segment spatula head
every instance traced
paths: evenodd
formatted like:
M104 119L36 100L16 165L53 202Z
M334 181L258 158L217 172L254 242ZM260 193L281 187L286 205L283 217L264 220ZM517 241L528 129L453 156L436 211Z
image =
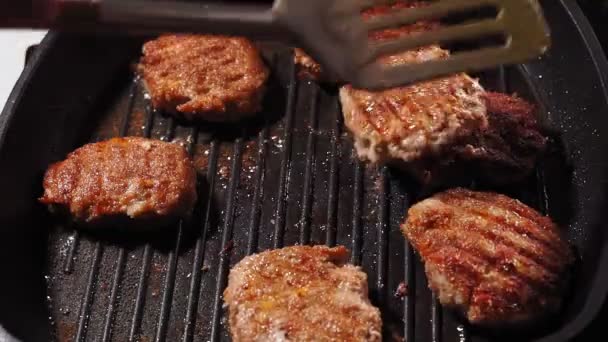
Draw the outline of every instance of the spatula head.
M376 6L383 1L363 0L348 1L340 0L311 0L304 2L296 0L278 0L274 8L277 19L296 33L304 46L328 69L337 77L358 87L372 89L387 88L457 72L482 70L504 64L519 63L545 53L550 44L549 30L537 0L440 0L429 2L424 6L398 10L366 20L361 15L363 10ZM452 53L443 58L413 64L389 65L381 62L381 57L435 44L444 45L467 42L479 42L489 37L499 37L499 41L490 46L476 46L469 50ZM453 16L489 9L490 16L478 17L455 24L442 25L436 30L404 35L388 40L369 40L370 35L374 32L413 24L420 21L431 20L443 22Z

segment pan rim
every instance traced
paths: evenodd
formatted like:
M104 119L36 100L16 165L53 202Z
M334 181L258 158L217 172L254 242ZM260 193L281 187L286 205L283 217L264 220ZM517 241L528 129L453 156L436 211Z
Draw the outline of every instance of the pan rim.
M599 270L608 267L608 247L604 244L601 248L599 259L597 263L597 270L593 276L590 286L591 291L586 295L585 303L571 320L552 333L537 340L546 341L570 339L578 335L596 318L608 295L608 274L603 274ZM22 73L14 87L0 115L0 147L5 145L6 135L15 115L15 110L23 100L27 86L30 80L39 68L42 61L59 34L51 30L45 37L31 59L26 65ZM608 102L608 62L594 32L579 6L575 2L568 0L560 0L561 5L570 18L576 25L579 34L589 52L602 87L605 102ZM605 223L597 228L606 228ZM602 202L606 202L604 198Z

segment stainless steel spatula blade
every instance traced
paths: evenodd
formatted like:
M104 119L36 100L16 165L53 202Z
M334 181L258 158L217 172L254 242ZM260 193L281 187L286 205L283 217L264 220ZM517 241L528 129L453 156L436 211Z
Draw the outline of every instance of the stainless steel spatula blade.
M303 16L298 20L288 20L294 16L293 10L302 10L306 5L294 5L289 1L278 1L283 7L277 13L277 19L299 34L302 41L320 61L339 77L357 87L372 89L387 88L457 72L482 70L505 64L519 63L543 54L551 44L549 30L537 0L442 0L431 2L426 6L393 11L389 14L375 17L369 20L362 20L361 10L376 5L378 1L363 0L355 1L323 1L325 10L315 27L307 26ZM379 57L398 53L433 44L441 45L466 41L473 42L489 36L503 37L503 42L497 45L480 47L450 54L447 58L406 65L387 65L380 62ZM372 41L368 39L370 32L403 26L426 20L440 20L455 14L489 8L494 8L496 15L490 18L475 19L460 24L444 25L435 30L402 36L394 40ZM320 11L321 7L313 9Z
M275 0L273 8L234 3L216 3L172 1L120 0L56 0L64 3L87 4L96 11L96 18L107 27L140 30L200 32L244 35L255 38L290 40L304 48L323 65L324 69L334 77L358 87L372 89L387 88L448 74L465 71L475 71L494 67L503 64L518 63L535 57L546 51L550 43L549 29L543 17L538 0L439 0L417 3L425 5L398 10L366 20L361 16L362 10L392 1L369 0ZM444 58L420 63L403 65L387 65L380 62L379 57L398 53L433 44L445 45L464 41L471 42L484 39L490 36L501 37L502 41L498 45L480 46L464 51L455 52ZM401 36L395 39L378 41L369 40L369 34L375 31L400 27L426 20L441 21L455 14L491 8L495 15L450 25L442 25L436 30Z

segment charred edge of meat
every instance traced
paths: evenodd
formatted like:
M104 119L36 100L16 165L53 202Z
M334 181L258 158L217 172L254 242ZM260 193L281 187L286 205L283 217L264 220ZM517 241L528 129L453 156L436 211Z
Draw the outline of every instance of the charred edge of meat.
M449 182L453 184L466 183L473 178L481 180L490 184L501 185L521 181L530 175L536 166L537 160L541 158L546 152L549 140L536 118L534 105L517 96L491 92L487 92L484 96L488 112L488 128L464 137L435 154L426 154L426 157L410 162L395 160L389 160L390 164L409 173L424 185L432 187Z
M169 115L177 119L179 123L188 124L195 122L206 122L210 124L219 124L223 123L232 124L252 118L259 114L262 110L262 105L267 89L266 85L261 87L249 97L245 99L223 102L224 109L216 111L208 111L203 113L195 111L180 111L176 108L192 100L188 97L179 100L168 102L157 102L151 97L149 89L143 77L141 81L144 91L151 99L150 100L155 110L165 115ZM250 109L243 112L242 108Z
M563 298L569 286L576 253L570 253L571 246L564 238L554 222L521 202L496 193L478 192L457 188L440 193L413 206L408 212L408 217L400 228L423 260L430 287L437 293L443 305L455 310L478 326L491 329L509 327L527 328L551 320L564 304Z
M88 144L81 147L72 152L62 161L52 164L45 173L43 184L44 192L39 201L44 204L50 205L52 210L60 214L69 213L73 221L82 226L115 228L130 227L154 227L163 226L181 218L191 217L197 199L196 186L196 172L191 159L184 148L176 144L135 137L126 137Z

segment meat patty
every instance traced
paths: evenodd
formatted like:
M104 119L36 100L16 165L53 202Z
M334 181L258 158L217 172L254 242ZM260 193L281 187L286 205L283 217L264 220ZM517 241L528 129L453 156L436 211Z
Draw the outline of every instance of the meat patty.
M460 179L469 179L473 176L488 183L496 185L502 185L522 180L534 170L538 157L544 154L547 144L547 138L537 120L534 106L530 103L516 95L509 95L500 93L486 92L483 96L486 103L488 120L488 127L463 137L447 147L443 153L435 156L430 156L405 164L398 165L411 173L420 181L426 185L436 185Z
M377 92L355 89L348 85L341 88L340 97L345 125L354 136L356 150L359 158L373 162L390 162L394 160L406 162L418 159L429 154L438 154L459 139L487 126L486 108L482 97L484 90L477 82L464 74L460 74L434 80Z
M232 121L253 115L260 110L266 82L269 74L256 47L247 38L209 35L164 35L145 44L138 68L155 107L183 118L190 120L200 119L213 122Z
M224 301L229 310L230 329L233 341L381 341L381 318L379 310L370 304L368 299L367 276L358 266L347 264L348 250L342 246L331 248L324 246L294 246L260 253L246 257L230 271L229 282L224 294Z
M44 178L44 194L39 200L43 203L69 212L76 222L92 225L105 225L125 221L142 220L149 224L160 224L176 218L190 215L196 200L196 172L192 162L186 151L180 146L176 144L136 137L115 138L102 142L88 144L69 154L66 160L54 164L49 167Z
M322 69L319 63L317 62L303 50L300 48L294 48L294 62L298 67L298 77L305 79L320 80L322 79Z
M423 261L430 288L435 292L442 304L456 309L464 314L471 323L489 326L517 324L534 321L554 312L559 309L567 281L568 270L573 261L572 250L550 218L542 215L520 202L500 194L459 189L453 189L434 196L411 207L406 222L400 227Z
M356 151L360 158L371 162L392 164L409 172L426 185L436 185L461 178L468 179L473 175L492 184L504 184L521 180L531 173L539 156L544 152L547 140L537 123L533 105L516 96L485 91L477 82L465 74L459 74L407 86L375 92L354 89L347 84L339 91L346 125L354 137ZM383 64L400 65L446 58L450 52L434 45L380 58ZM433 30L440 25L436 22L421 22L398 28L372 32L371 39L379 40L394 39L404 35L413 35L423 31ZM421 2L408 2L389 5L377 6L364 13L364 19L386 14L396 9L424 6Z
M542 155L546 148L547 139L537 121L533 105L517 96L491 92L485 92L484 97L488 111L489 124L488 128L466 137L460 142L452 147L452 151L458 159L471 163L471 167L477 170L480 177L492 183L501 184L521 180L531 173L535 166L538 156Z
M317 62L301 48L294 48L294 62L299 68L298 76L305 79L309 79L326 82L333 82L342 83L327 74L318 62ZM397 38L405 34L430 30L439 26L439 23L435 21L422 21L411 25L370 32L369 37L370 40L381 40ZM362 12L362 20L368 20L374 17L387 14L392 11L425 6L426 2L422 1L417 1L399 0L389 4L379 4L367 9ZM408 54L398 54L382 58L381 61L390 65L407 63ZM401 60L405 57L406 61Z
M356 89L348 84L340 89L340 97L345 125L354 136L356 150L360 158L374 162L409 162L428 155L438 154L461 137L469 135L487 126L486 108L483 98L484 90L478 82L463 73L381 91L372 91ZM415 64L449 57L449 52L436 45L433 45L382 57L380 63L391 65ZM434 22L420 22L410 25L371 33L370 39L380 41L398 38L407 35L412 35L432 30L439 25ZM402 2L395 4L374 7L363 13L364 20L389 13L394 10L421 6L423 3Z

